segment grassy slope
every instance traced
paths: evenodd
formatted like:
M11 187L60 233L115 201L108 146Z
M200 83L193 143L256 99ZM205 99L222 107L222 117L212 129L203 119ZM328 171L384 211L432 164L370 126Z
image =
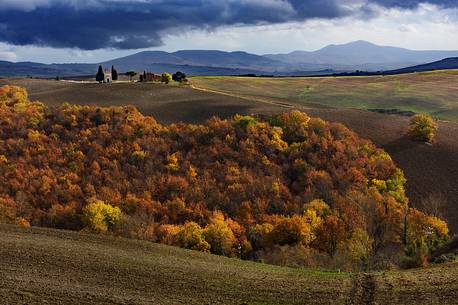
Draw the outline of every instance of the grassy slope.
M0 303L5 304L196 304L340 304L430 304L458 304L458 283L455 279L458 275L458 264L453 264L427 269L379 274L351 275L278 267L226 258L140 241L37 228L26 229L10 226L0 225Z
M344 304L351 287L351 279L349 275L278 267L205 254L152 243L104 236L85 235L80 233L33 228L27 229L0 225L0 304L41 304L47 303L79 304L244 304L340 304Z
M317 107L319 105L341 108L350 108L369 109L374 108L389 109L393 108L412 111L429 113L438 118L458 122L458 70L451 70L389 76L361 77L335 77L313 78L255 78L233 77L198 77L192 78L192 82L199 87L233 93L249 97L253 96L279 100L295 104Z

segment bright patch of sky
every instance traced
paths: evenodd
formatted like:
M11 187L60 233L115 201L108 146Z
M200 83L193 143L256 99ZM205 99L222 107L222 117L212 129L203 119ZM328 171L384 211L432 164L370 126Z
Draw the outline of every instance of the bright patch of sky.
M287 53L296 50L305 50L310 51L318 49L330 44L339 44L359 40L365 40L381 45L388 45L420 50L458 50L458 9L441 7L430 4L421 4L416 8L411 10L394 7L388 8L371 5L371 14L353 14L337 18L326 19L314 18L301 21L274 23L262 25L224 25L211 30L192 29L183 31L173 31L162 33L162 41L163 45L159 47L134 50L120 50L107 48L96 50L83 50L72 48L64 48L27 46L16 46L5 43L0 43L0 60L15 61L31 61L47 63L76 62L99 62L145 50L157 50L172 51L186 49L215 49L227 51L241 50L257 54L280 53ZM46 1L35 0L23 4L22 9L33 9L36 5ZM2 6L14 5L17 0L2 0ZM359 6L361 1L354 1Z

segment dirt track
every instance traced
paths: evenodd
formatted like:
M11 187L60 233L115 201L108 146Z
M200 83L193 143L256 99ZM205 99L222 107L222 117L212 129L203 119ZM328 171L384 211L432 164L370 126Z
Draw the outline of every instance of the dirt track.
M367 305L374 305L374 299L376 288L376 282L375 277L371 274L363 274L359 275L355 275L353 281L353 286L349 297L347 301L346 305L360 305L358 304Z

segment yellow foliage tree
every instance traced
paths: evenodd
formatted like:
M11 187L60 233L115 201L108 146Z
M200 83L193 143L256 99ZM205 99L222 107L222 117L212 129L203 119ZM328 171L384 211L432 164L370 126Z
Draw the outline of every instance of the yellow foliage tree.
M157 236L160 242L164 244L171 245L177 245L177 236L181 229L180 226L176 225L171 225L168 224L164 225L160 225L157 231Z
M174 171L178 171L179 169L179 155L178 153L174 153L172 154L167 156L167 162L168 162L166 166L169 170Z
M16 104L20 104L27 103L28 101L28 95L26 89L20 87L7 85L0 88L0 103L4 103L8 106L12 106Z
M423 213L415 209L410 209L407 220L408 224L407 233L408 231L408 239L409 243L422 242L427 243L429 247L435 246L446 238L449 232L449 230L446 222L434 216L430 216Z
M210 248L210 244L205 240L204 235L204 231L197 223L193 222L188 222L180 228L180 230L176 236L179 243L179 246L185 248L205 252L209 252Z
M114 207L99 200L98 200L91 203L84 208L83 213L83 219L87 229L97 232L106 232L121 220L122 215L121 211L118 207Z
M236 239L231 229L228 224L225 220L224 215L220 212L215 212L213 216L209 225L207 225L204 231L205 240L210 244L211 250L212 253L217 254L230 256L234 251L234 246L236 243Z
M409 130L409 135L414 139L419 141L423 141L432 142L435 136L438 126L437 124L431 116L424 114L420 114L412 117L410 121Z

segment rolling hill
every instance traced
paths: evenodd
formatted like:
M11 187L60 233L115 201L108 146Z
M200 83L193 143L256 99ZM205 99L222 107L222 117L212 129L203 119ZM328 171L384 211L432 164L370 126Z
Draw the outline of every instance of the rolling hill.
M442 60L420 65L389 71L386 73L393 74L410 73L417 72L421 72L439 70L445 70L458 69L458 57L453 57L449 58L446 58Z
M283 76L308 75L319 73L324 74L357 70L372 71L381 71L394 70L458 56L458 51L418 51L392 47L380 46L364 41L358 41L340 45L330 45L319 50L311 52L303 51L297 51L287 54L279 54L257 55L239 51L233 52L228 52L213 50L184 50L170 53L162 51L145 51L100 63L78 64L45 64L26 62L13 63L0 60L0 76L42 76L46 77L83 75L94 74L99 64L108 68L113 64L122 72L130 70L147 70L159 72L180 70L190 75L219 75L264 74Z
M415 304L457 304L456 298L458 269L457 263L438 266L433 268L407 271L394 271L377 274L359 274L335 273L273 266L216 256L142 241L48 229L24 228L0 225L0 300L6 304L153 304L161 305L182 304L232 304L236 305L307 304L382 304L408 305L415 299Z
M344 304L350 294L351 280L350 275L299 269L285 268L227 258L141 241L63 231L33 228L29 229L0 225L0 304L149 304L163 305L182 304L232 304L236 305L285 304Z

